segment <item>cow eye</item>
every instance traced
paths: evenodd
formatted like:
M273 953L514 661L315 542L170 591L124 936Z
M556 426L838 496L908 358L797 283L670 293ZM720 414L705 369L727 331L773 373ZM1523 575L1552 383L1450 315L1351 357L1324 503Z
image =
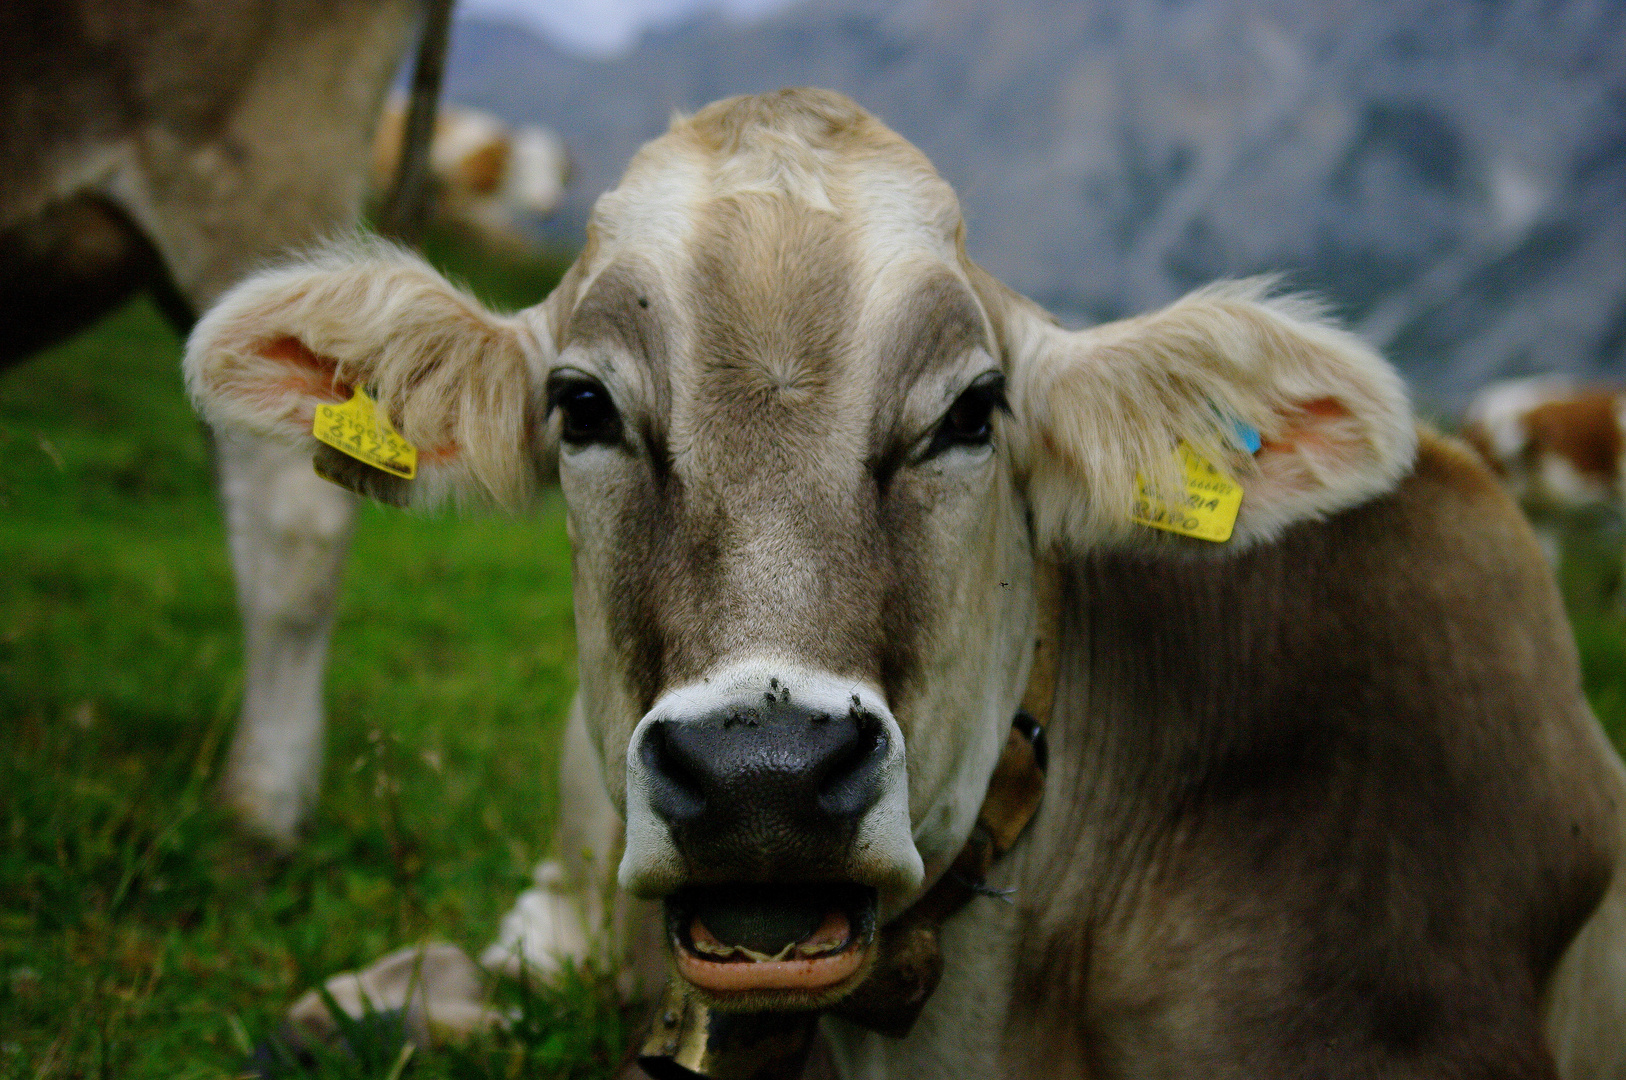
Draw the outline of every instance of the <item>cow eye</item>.
M990 443L992 436L992 415L996 409L1007 408L1004 390L1006 381L1000 372L987 372L975 380L952 404L940 423L925 456L929 458L955 446L981 446Z
M620 441L622 428L621 419L610 395L603 385L584 375L572 374L550 378L548 389L548 405L550 410L557 409L562 413L561 439L571 445L612 444Z

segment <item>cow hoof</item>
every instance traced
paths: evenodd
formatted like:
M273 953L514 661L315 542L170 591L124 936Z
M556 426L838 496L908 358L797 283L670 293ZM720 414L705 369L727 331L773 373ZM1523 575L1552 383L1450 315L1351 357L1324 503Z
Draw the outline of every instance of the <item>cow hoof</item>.
M403 1037L421 1046L459 1040L491 1028L504 1018L487 1004L486 977L462 949L446 942L428 942L394 951L360 971L342 973L327 980L324 986L333 1003L352 1020L367 1024L399 1023ZM310 990L295 1002L288 1014L288 1028L297 1044L334 1043L349 1026L335 1019L319 990Z
M497 939L481 956L481 965L491 972L513 978L548 979L556 975L566 964L585 965L591 958L589 915L583 908L580 889L572 885L558 860L547 860L538 865L533 875L535 885L521 893L513 908L502 918Z

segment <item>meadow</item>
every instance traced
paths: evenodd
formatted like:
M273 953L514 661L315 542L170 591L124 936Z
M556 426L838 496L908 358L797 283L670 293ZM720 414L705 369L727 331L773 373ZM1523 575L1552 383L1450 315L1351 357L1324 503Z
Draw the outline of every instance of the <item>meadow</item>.
M332 649L326 787L306 845L284 857L241 839L211 798L241 696L239 631L206 437L182 393L178 341L147 302L138 300L81 337L0 377L0 809L0 1078L225 1078L245 1075L250 1049L275 1033L287 1004L324 977L426 937L448 938L477 953L545 850L555 812L556 738L575 681L567 541L556 495L523 517L415 515L372 505L362 511ZM418 1054L409 1064L414 1077L582 1077L610 1075L639 1017L624 1015L598 975L580 971L560 988L500 987L499 997L523 1016L511 1031L461 1047ZM1594 705L1618 742L1626 735L1626 647L1614 597L1620 586L1618 526L1577 530L1563 576ZM495 305L513 309L545 296L563 262L491 264L440 243L431 253ZM385 1035L316 1064L319 1075L392 1080L404 1071L399 1044Z
M243 1075L247 1049L274 1034L291 999L325 977L431 935L480 951L547 845L554 813L557 735L575 682L568 546L556 496L521 518L414 514L367 505L358 525L331 656L326 784L307 844L286 858L239 838L212 796L240 703L240 637L207 438L183 394L177 340L148 302L136 301L81 337L0 377L0 858L0 1077L211 1078ZM611 1073L622 1049L622 1016L589 972L563 989L518 993L528 1020L514 1033L456 1053L418 1055L413 1076L596 1076ZM432 254L494 304L513 310L547 294L565 262L479 263L443 243ZM383 1062L337 1059L320 1071L329 1076L387 1076L399 1057L384 1047Z

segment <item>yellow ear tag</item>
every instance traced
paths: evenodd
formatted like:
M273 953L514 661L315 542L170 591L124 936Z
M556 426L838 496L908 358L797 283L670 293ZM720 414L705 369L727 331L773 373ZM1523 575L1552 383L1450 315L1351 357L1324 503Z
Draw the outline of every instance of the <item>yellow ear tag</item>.
M1228 541L1231 537L1244 490L1228 476L1182 441L1178 448L1186 488L1184 501L1173 506L1149 493L1143 476L1137 476L1137 492L1130 516L1134 522L1154 528L1219 543Z
M417 448L396 432L385 415L378 411L374 401L358 386L351 399L341 405L323 404L316 407L312 432L315 438L348 456L403 479L411 479L415 476L418 453Z

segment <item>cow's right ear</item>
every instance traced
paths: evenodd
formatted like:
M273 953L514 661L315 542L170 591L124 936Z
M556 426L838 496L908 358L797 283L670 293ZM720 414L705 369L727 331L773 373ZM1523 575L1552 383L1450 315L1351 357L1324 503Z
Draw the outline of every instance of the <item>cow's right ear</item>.
M400 434L418 448L418 475L408 486L413 504L433 503L449 495L515 506L536 488L539 432L530 372L543 370L551 340L534 332L525 318L495 315L407 251L378 240L356 240L259 273L235 286L202 318L188 340L184 364L187 387L198 410L217 429L242 431L318 451L311 425L318 405L348 402L356 388L364 388Z
M1242 493L1225 551L1270 541L1294 523L1325 518L1392 490L1412 467L1417 443L1415 420L1400 376L1365 343L1332 323L1312 301L1275 292L1267 279L1221 283L1195 292L1158 312L1078 331L1063 330L1034 305L983 275L977 280L1006 352L1013 423L1008 427L1041 542L1081 551L1103 545L1154 548L1186 543L1130 520L1142 482L1153 491L1144 511L1173 521L1171 506L1203 501L1187 485L1175 448L1182 443L1241 485Z

